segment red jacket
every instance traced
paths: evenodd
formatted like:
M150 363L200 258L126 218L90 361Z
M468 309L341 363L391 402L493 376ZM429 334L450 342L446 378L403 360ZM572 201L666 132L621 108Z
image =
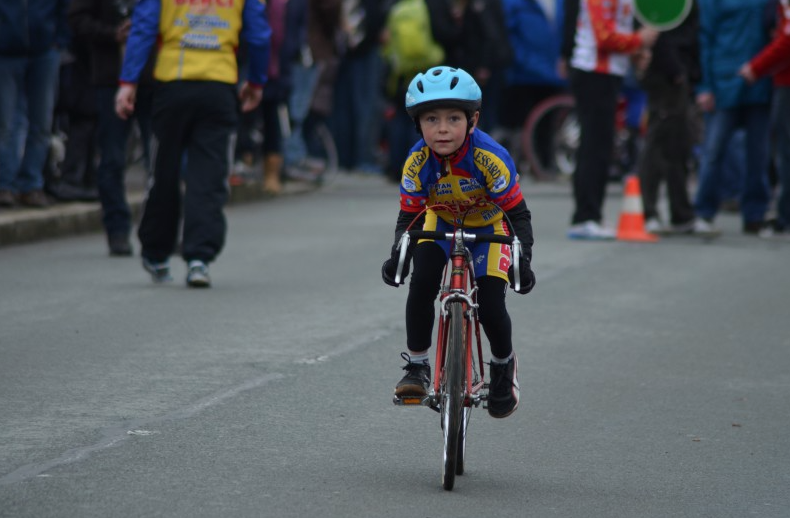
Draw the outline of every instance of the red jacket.
M775 38L761 52L750 61L750 67L757 78L772 74L774 85L783 87L790 86L790 0L780 0L778 7L778 19Z

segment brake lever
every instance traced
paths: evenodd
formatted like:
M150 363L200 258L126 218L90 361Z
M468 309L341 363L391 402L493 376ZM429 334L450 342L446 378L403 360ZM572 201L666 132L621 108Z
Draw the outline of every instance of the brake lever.
M520 283L520 262L521 244L517 237L514 234L512 246L514 281L514 290L518 292L521 288Z
M399 259L396 271L395 280L396 284L401 284L401 277L410 240L409 232L404 232L399 242L398 247L400 251Z

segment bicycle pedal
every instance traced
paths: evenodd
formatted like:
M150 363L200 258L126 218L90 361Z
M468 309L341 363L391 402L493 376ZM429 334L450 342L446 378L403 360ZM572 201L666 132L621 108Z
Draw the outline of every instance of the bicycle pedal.
M428 400L429 396L393 396L393 404L400 406L417 406L424 405L427 400Z

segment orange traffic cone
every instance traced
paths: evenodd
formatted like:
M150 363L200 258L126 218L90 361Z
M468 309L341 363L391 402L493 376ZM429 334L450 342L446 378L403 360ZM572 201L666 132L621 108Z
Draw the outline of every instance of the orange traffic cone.
M618 227L617 236L617 240L629 241L654 242L658 241L658 236L646 232L643 212L643 208L639 180L636 175L630 175L626 179L623 204Z

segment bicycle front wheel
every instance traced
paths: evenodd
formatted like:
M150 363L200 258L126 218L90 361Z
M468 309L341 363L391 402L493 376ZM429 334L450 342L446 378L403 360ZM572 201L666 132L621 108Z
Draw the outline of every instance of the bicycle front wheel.
M442 425L444 440L443 486L445 490L452 490L454 486L455 476L459 467L463 472L463 452L465 435L464 416L465 359L466 339L466 325L462 303L456 302L451 304L449 314L449 332L446 345L442 384L441 407ZM460 466L458 464L460 452Z

